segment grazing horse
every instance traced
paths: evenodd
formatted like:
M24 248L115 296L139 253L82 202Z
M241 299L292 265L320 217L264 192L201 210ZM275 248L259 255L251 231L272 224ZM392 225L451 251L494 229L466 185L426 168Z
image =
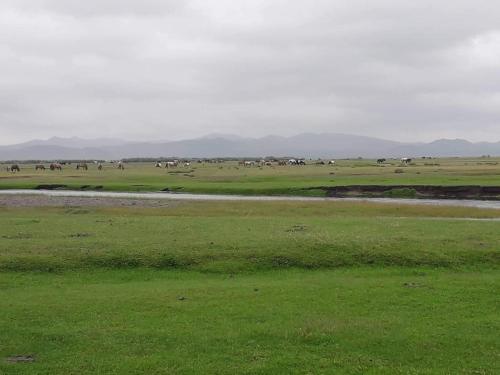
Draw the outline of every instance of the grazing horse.
M121 160L120 162L119 160L117 168L121 170L124 170L125 169L123 164Z
M169 161L165 162L165 168L174 168L178 166L178 160L173 160L175 161Z
M380 164L384 163L386 160L385 158L379 158L381 159L377 159L377 163Z
M336 163L336 161L334 160L330 160L328 163L328 165L335 165Z
M306 163L304 159L301 159L297 160L297 165L306 165Z
M407 164L411 163L412 159L410 158L404 157L402 158L401 159L401 163Z
M42 164L38 164L35 166L35 170L44 170L46 169L44 165Z
M255 163L254 161L245 161L244 164L245 167L250 167L256 164Z
M53 170L57 170L62 171L62 167L60 163L51 163L50 166L50 170L55 171Z
M185 162L184 165L184 167L190 167L191 163L189 162Z
M12 166L11 164L10 171L13 172L20 172L20 168L18 164L13 164Z
M76 167L77 170L81 169L88 170L88 165L85 163L78 163Z
M161 168L162 167L162 163L158 161L155 163L155 167L157 168Z
M285 160L279 160L278 163L279 166L285 166L287 165L287 161Z

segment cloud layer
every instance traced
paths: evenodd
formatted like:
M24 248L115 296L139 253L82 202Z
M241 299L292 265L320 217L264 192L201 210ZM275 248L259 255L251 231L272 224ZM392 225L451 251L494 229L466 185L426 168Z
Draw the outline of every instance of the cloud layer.
M463 137L473 140L500 140L500 3L492 0L415 1L403 0L320 0L293 2L281 0L241 1L219 0L86 0L1 0L0 5L0 143L6 144L33 138L76 135L84 137L109 136L131 139L178 139L218 132L254 136L272 133L286 135L301 132L340 132L370 135L403 140L429 140L441 137Z

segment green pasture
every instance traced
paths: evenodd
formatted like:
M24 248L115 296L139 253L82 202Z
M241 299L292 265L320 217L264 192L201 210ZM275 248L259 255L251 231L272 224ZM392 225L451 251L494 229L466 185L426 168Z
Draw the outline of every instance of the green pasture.
M172 202L171 207L159 208L0 208L0 374L387 374L494 374L500 371L499 307L500 277L500 211L484 209L404 206L340 202ZM15 362L30 355L35 362Z
M416 159L409 165L403 165L397 160L390 160L382 164L377 164L375 160L338 160L335 166L317 165L315 160L308 160L308 166L286 166L242 167L237 162L211 163L193 163L187 168L182 166L168 169L154 167L154 163L126 163L124 171L118 170L115 164L105 164L103 171L98 171L96 164L91 164L88 171L76 170L75 165L65 166L63 171L35 171L34 164L21 164L21 173L11 173L6 171L7 164L0 166L0 189L31 189L40 185L57 184L66 185L65 189L81 189L115 191L160 191L166 189L180 192L246 194L321 195L324 191L313 189L317 187L364 184L383 185L417 184L428 185L500 185L500 158L449 158L447 159Z
M0 374L38 374L333 374L497 374L500 370L498 332L500 328L498 313L499 274L497 270L456 271L421 268L357 268L315 271L293 270L231 275L142 269L62 273L0 273L0 333ZM34 355L34 363L9 363L4 359L14 355Z
M185 269L229 272L247 270L261 270L296 267L310 269L366 265L391 266L436 266L441 267L491 264L499 260L500 221L462 220L463 217L500 218L500 211L459 208L398 206L362 203L332 202L172 202L171 207L154 209L92 208L79 207L26 209L0 208L0 270L44 271L104 267L144 267Z

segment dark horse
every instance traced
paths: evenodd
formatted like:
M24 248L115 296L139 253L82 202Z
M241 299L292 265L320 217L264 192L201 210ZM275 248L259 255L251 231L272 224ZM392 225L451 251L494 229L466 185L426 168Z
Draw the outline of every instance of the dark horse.
M13 164L12 166L11 164L10 171L13 172L20 172L20 168L18 164Z
M40 170L38 169L43 170L44 170L46 169L44 165L42 164L38 164L35 166L35 170Z
M78 163L76 167L77 170L81 169L88 170L88 165L85 163Z
M387 160L384 158L379 158L381 159L377 159L377 163L380 164L385 162Z

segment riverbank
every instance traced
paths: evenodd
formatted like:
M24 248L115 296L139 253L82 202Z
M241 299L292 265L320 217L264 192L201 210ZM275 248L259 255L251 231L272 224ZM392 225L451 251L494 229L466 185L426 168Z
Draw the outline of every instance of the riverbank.
M474 200L432 199L389 198L317 197L287 196L245 196L241 195L173 193L168 192L152 193L83 191L59 190L46 190L13 189L9 190L0 190L0 206L41 206L45 205L52 206L77 205L130 206L160 207L168 205L167 201L229 201L236 202L240 201L253 202L357 202L375 203L382 205L408 205L454 207L462 207L500 209L500 201Z

